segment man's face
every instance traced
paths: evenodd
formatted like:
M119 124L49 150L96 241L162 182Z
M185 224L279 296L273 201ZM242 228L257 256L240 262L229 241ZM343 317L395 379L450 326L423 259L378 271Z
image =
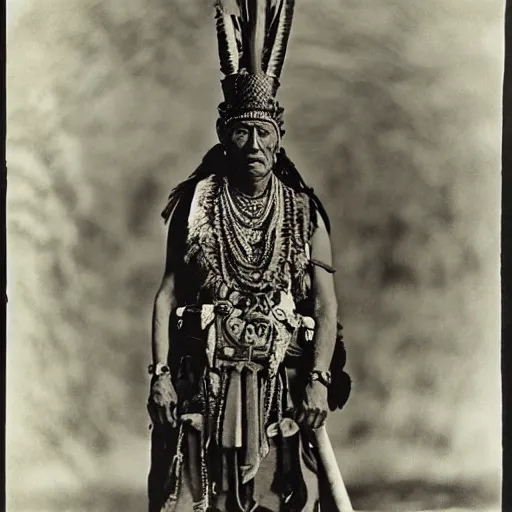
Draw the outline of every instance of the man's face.
M275 161L275 156L278 149L278 137L275 127L271 123L263 121L247 121L235 121L228 128L227 133L226 150L229 157L235 165L237 169L243 170L256 177L262 177L267 175L271 171Z

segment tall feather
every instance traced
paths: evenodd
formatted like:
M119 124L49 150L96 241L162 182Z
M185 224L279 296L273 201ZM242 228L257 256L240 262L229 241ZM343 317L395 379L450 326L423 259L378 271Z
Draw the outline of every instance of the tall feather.
M248 26L250 19L250 6L249 4L251 0L237 0L237 2L239 6L240 16L242 21L245 26Z
M251 19L250 8L249 4L250 0L236 0L239 8L239 24L241 31L241 36L243 59L243 65L247 70L250 66L250 51L251 29Z
M276 35L279 22L279 16L284 0L268 0L267 7L267 32L264 51L262 59L262 63L263 71L266 71L272 48L273 43Z
M279 8L277 27L272 41L268 42L271 49L270 55L266 67L265 72L269 75L279 79L281 74L292 24L295 4L295 0L283 0Z
M249 67L248 60L250 39L249 39L247 31L248 23L247 21L248 17L247 8L244 0L234 0L237 8L236 13L232 15L232 19L237 43L239 63L239 71L243 68L247 69Z
M272 24L276 17L279 11L280 7L283 2L283 0L267 0L267 10L269 14L269 18L270 22L268 25Z
M252 30L251 29L250 46L250 67L249 72L256 74L262 71L262 61L263 51L265 46L266 28L267 0L247 0L249 11L249 19Z
M239 71L239 55L236 36L232 16L225 7L222 0L215 0L215 14L217 34L219 55L221 71L226 76L234 74Z

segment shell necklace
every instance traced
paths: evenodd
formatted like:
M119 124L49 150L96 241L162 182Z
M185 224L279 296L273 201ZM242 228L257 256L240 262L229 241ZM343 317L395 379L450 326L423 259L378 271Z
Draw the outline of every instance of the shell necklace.
M251 286L261 279L263 272L276 265L281 246L279 228L284 218L284 204L282 184L273 174L266 190L260 197L250 197L230 186L226 177L221 189L220 200L221 213L220 220L221 234L220 238L222 267L224 276L234 278L240 285Z

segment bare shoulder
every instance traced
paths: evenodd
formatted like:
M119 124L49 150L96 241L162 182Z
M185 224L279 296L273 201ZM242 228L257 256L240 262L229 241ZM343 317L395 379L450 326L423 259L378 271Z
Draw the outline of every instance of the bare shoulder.
M332 252L331 239L322 215L318 214L316 225L311 240L311 259L314 266L322 268L330 273L334 273Z

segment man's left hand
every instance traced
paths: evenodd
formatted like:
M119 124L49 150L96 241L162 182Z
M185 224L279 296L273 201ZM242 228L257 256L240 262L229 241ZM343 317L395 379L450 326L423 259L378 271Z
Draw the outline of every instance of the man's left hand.
M317 429L324 425L328 412L327 387L319 381L314 381L309 383L308 383L305 389L304 396L297 418L297 422L301 423L310 428Z

